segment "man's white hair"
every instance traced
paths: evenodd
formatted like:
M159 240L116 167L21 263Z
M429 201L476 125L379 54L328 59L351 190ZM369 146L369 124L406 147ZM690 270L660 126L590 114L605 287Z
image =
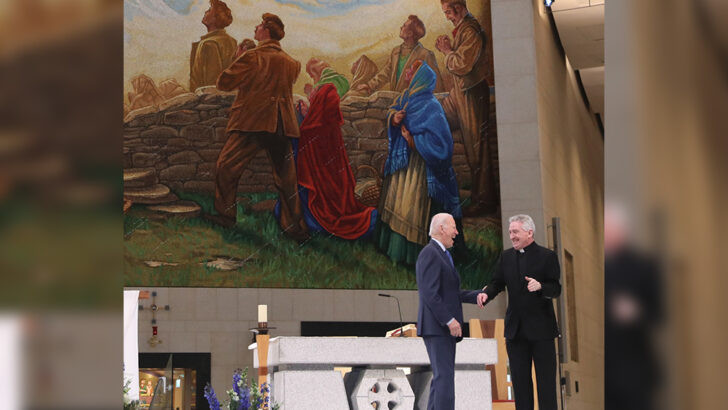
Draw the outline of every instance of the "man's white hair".
M452 217L450 214L446 213L440 213L435 215L434 215L430 223L429 236L432 237L434 232L436 234L436 230L445 223L448 219Z
M509 218L509 224L515 222L522 222L522 229L527 232L528 230L535 232L535 224L532 218L528 215L523 214L519 214L513 216Z

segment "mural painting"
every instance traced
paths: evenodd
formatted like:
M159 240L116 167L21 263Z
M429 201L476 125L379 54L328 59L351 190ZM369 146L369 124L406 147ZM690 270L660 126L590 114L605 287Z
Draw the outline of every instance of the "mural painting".
M453 253L466 289L484 285L501 248L498 175L489 1L391 0L332 1L298 0L254 1L250 0L125 0L124 189L125 286L193 286L370 289L415 289L414 261L428 239L429 220L437 212L454 214L459 232Z

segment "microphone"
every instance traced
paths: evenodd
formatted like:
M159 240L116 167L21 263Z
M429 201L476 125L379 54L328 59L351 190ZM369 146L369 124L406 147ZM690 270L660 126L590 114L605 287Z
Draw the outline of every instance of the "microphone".
M404 337L403 324L401 310L399 301L397 297L392 295L380 293L379 292L378 296L383 297L394 298L397 302L401 328L400 326L400 333L399 337Z

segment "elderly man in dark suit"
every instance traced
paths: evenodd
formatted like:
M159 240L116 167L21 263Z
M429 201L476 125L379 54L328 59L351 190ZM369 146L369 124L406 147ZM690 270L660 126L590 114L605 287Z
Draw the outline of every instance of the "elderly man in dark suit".
M454 239L458 233L454 219L450 214L442 213L434 215L430 227L430 235L432 239L423 249L419 255L416 264L416 276L419 298L417 334L423 338L431 364L433 373L427 410L443 410L454 409L455 394L454 389L454 372L456 345L462 338L462 324L463 320L462 303L476 303L482 307L486 299L483 291L466 291L460 289L460 278L448 249L453 246Z
M535 364L539 410L557 410L556 387L556 361L554 340L559 334L553 307L552 299L558 297L561 291L559 262L556 253L535 243L534 238L535 224L529 215L515 215L509 219L509 234L513 247L504 251L497 262L493 277L490 283L485 289L486 301L490 301L506 287L509 301L506 313L504 330L516 405L516 410L530 410L534 409L531 363Z

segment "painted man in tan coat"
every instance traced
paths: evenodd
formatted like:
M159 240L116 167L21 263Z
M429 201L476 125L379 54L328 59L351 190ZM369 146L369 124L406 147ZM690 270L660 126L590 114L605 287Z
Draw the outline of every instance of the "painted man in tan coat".
M206 26L208 33L202 36L200 41L192 43L190 62L190 91L193 92L200 87L214 85L221 72L231 64L237 47L237 41L225 32L225 27L229 26L233 20L231 12L225 3L219 0L210 0L210 7L205 13L201 22Z
M224 226L233 226L236 221L236 193L239 180L247 165L260 150L265 150L271 162L275 184L281 204L280 215L280 226L287 235L301 242L308 238L307 229L302 217L302 212L297 187L296 169L290 138L299 138L299 131L293 104L292 88L302 65L282 50L279 42L285 35L284 26L279 17L265 12L262 23L255 28L255 40L259 42L256 47L241 54L232 64L219 75L217 88L224 91L238 90L238 94L232 105L227 130L228 138L219 155L216 166L216 177L215 208L220 216L208 216L209 219Z
M389 59L375 76L365 84L358 85L355 90L370 94L377 90L388 90L401 92L408 88L409 82L404 80L403 74L416 60L423 60L432 68L437 77L435 92L442 92L444 89L434 53L423 47L419 40L425 36L426 30L423 22L416 15L410 15L400 29L400 37L404 42L392 50Z
M494 172L490 159L488 139L488 124L490 96L487 75L488 70L485 33L480 24L468 11L465 0L441 0L442 9L446 17L455 26L452 42L447 35L439 36L436 42L436 48L445 55L446 70L452 74L454 85L448 97L442 103L449 117L457 117L463 137L466 157L471 173L471 204L463 210L465 215L479 215L496 212L498 203Z

